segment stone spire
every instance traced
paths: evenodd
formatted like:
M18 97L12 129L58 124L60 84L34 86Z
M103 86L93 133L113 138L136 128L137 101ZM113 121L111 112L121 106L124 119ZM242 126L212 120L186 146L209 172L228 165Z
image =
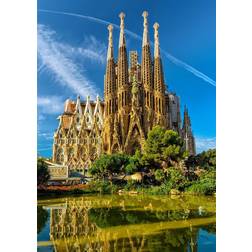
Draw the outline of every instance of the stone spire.
M112 36L113 26L110 24L108 27L109 34L108 43L107 61L105 78L104 81L104 92L105 102L109 102L110 97L115 90L116 88L115 68L115 66L113 54L113 40Z
M109 42L108 45L107 58L107 62L109 59L113 59L113 35L112 37L113 26L111 24L108 26L109 34L109 40L108 38Z
M119 44L119 48L123 46L125 46L125 42L124 29L124 21L125 15L122 11L119 15L120 19L120 31Z
M148 23L147 19L148 13L147 11L144 11L142 15L144 19L144 23L143 24L144 28L143 35L142 47L146 46L144 45L149 45L148 29Z
M80 97L78 94L76 104L76 113L82 115L82 111Z
M157 22L153 25L154 31L154 42L155 40L154 49L154 90L160 92L164 95L165 91L165 87L163 75L162 63L160 55L159 40L159 36L158 31L159 25Z
M149 40L148 35L148 24L147 20L148 12L144 11L142 15L144 19L143 25L144 27L142 45L142 54L141 73L141 78L145 91L145 98L146 96L145 102L145 106L153 108L153 96L152 91L153 87L152 70L152 64L150 48Z
M195 155L196 153L195 146L195 142L191 127L191 121L189 116L187 107L185 105L184 110L184 119L183 123L182 134L184 142L184 148L187 152L188 150L189 155Z
M154 44L155 42L154 47L154 58L156 58L160 57L159 41L159 35L158 31L159 25L157 22L153 25L154 31L154 42L155 40Z
M119 16L120 18L121 23L120 24L120 33L119 44L118 63L118 87L123 86L128 84L128 68L127 55L125 39L124 32L124 21L125 15L122 11Z
M187 130L187 131L191 129L191 123L190 118L188 112L188 110L185 104L184 111L184 115L183 128Z

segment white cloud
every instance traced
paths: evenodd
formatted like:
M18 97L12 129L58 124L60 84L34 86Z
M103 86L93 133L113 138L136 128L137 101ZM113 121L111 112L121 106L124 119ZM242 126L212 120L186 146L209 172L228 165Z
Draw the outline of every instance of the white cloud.
M210 138L204 137L195 137L196 143L197 154L198 153L199 153L205 150L206 152L206 150L216 148L216 138L214 137Z
M46 140L52 140L53 138L53 133L48 132L44 132L42 133L38 133L38 137L41 137L45 139Z
M73 48L74 52L77 52L80 56L90 60L96 63L105 64L106 62L106 48L105 44L100 42L93 36L89 36L84 39L83 47Z
M65 43L59 42L56 39L56 32L43 25L39 24L38 27L38 54L40 62L42 67L39 67L39 71L45 68L51 72L55 78L57 82L63 86L70 88L75 94L79 94L84 97L90 95L92 99L95 99L97 93L99 93L93 82L86 75L84 67L77 64L74 58L74 54L78 53L83 56L89 59L95 60L99 62L103 62L104 54L104 49L94 37L90 37L90 43L87 48L82 49L80 48L75 48Z
M38 117L40 120L41 116L43 120L46 117L42 114L58 114L63 112L64 108L64 101L62 97L56 96L40 96L39 98L38 96L37 103L39 112L39 116Z
M196 69L188 64L180 60L169 53L162 49L160 49L169 60L173 63L181 67L195 75L196 77L200 78L213 86L216 86L216 81L215 81L200 71ZM105 20L90 16L82 15L74 13L56 11L41 9L37 11L44 12L58 14L62 15L73 16L75 17L84 19L98 23L104 24L106 25L113 24L113 25L116 29L120 29L120 26L116 24L109 22ZM142 37L135 33L126 29L125 28L125 33L138 40L142 41ZM154 42L151 42L152 47L153 46Z

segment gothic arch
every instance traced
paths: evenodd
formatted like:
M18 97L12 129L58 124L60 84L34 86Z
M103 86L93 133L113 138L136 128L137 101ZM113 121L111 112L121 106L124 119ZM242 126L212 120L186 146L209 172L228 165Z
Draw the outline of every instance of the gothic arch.
M141 150L141 144L142 140L141 133L137 125L135 123L135 125L130 133L130 135L128 135L126 147L125 145L125 151L129 154L134 154L137 149Z
M70 160L74 158L74 148L72 147L71 146L68 150L68 160Z
M63 148L58 148L56 155L56 159L57 161L56 162L60 164L62 164L64 161L64 153Z
M120 147L119 147L118 143L115 143L112 148L112 153L116 153L120 151Z

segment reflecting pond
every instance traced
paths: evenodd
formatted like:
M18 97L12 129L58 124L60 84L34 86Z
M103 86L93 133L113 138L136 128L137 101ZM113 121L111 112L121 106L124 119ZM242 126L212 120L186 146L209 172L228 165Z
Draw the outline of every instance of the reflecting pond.
M216 236L215 197L181 196L157 196L135 195L88 195L90 196L39 199L37 206L38 218L37 229L38 251L138 251L194 251L211 252L215 251L216 241Z

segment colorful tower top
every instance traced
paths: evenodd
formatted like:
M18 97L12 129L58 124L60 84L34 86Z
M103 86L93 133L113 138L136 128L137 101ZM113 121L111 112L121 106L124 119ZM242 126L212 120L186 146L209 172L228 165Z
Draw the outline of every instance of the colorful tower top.
M108 47L107 56L107 60L112 59L113 59L113 35L112 37L113 26L111 24L108 26L109 34L109 40Z
M154 46L154 58L156 58L160 57L159 41L159 35L158 31L159 25L157 22L153 25L154 31L154 41L155 39Z
M119 47L125 46L125 42L124 29L124 25L125 27L124 22L125 15L122 11L119 15L120 19L120 32L119 43Z
M143 35L142 47L146 46L144 45L149 45L148 29L148 23L147 19L148 13L147 11L144 11L142 15L144 19L144 23L143 24L144 28Z

